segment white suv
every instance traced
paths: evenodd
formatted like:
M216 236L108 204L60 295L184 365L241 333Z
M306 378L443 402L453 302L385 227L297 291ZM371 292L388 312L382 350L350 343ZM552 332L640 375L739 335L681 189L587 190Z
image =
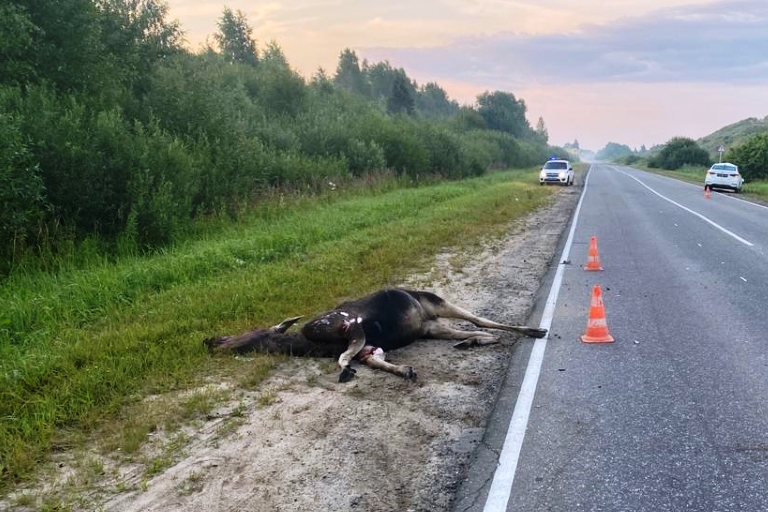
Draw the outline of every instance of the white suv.
M541 185L548 183L556 183L568 186L573 184L574 180L574 171L572 165L568 160L556 159L549 159L544 165L539 174L539 181Z

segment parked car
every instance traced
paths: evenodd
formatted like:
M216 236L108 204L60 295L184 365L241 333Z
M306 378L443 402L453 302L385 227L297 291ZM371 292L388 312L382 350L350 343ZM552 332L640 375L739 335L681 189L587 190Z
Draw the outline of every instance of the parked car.
M568 186L573 184L574 180L574 171L570 161L561 159L549 159L544 165L540 172L539 179L540 184L553 183L562 184Z
M707 172L705 179L705 189L722 188L731 189L738 193L742 191L744 180L740 174L737 165L725 162L726 163L715 163Z

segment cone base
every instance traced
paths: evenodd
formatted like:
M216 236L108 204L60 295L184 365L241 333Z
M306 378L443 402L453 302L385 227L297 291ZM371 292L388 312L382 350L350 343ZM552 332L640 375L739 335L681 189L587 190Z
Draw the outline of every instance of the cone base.
M582 342L587 343L609 343L615 341L613 337L609 335L601 336L591 336L586 334L581 336Z

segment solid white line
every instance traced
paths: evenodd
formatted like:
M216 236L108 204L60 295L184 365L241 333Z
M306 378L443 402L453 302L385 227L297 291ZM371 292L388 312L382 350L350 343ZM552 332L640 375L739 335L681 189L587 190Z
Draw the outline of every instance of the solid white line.
M636 177L624 171L618 171L633 179L659 197L688 212L696 216L740 242L750 247L754 245L754 244L730 231L701 214L684 206L661 194Z
M502 512L506 510L510 496L530 413L548 339L548 335L536 340L532 349L526 371L507 432L498 463L483 511L488 512ZM581 196L576 208L569 232L541 319L540 327L550 330L559 293L573 240L575 229L589 179L589 172Z

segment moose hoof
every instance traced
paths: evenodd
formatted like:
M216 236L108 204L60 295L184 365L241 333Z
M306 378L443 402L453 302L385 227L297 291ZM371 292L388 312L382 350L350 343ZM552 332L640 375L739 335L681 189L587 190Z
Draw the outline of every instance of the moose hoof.
M403 377L407 380L411 381L415 381L417 380L417 376L416 372L414 372L413 368L409 366L410 367L407 367L403 375Z
M477 345L477 342L474 340L464 340L453 345L454 348L459 349L467 349L469 348Z
M357 371L349 366L345 366L347 367L344 367L340 375L339 376L339 382L342 383L350 381L354 376L356 372Z

